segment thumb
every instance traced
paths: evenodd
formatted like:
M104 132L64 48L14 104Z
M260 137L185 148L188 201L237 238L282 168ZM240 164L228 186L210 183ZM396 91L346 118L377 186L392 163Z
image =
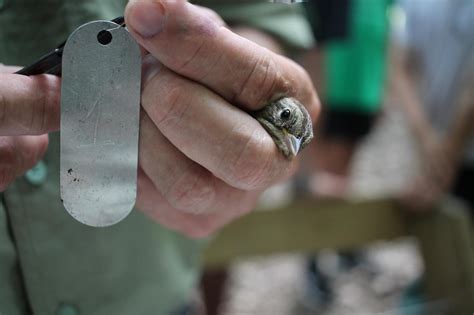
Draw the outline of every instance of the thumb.
M60 78L49 75L43 75L27 77L22 75L12 74L0 73L0 136L25 135L38 135L57 130L59 128L60 112Z

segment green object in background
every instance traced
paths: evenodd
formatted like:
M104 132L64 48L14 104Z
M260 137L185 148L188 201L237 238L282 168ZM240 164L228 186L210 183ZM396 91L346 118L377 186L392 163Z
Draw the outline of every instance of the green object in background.
M47 174L48 170L46 165L43 161L39 161L35 166L26 172L25 177L30 184L35 185L40 185L46 181L47 179Z
M56 314L57 315L79 315L79 313L76 307L73 306L68 304L61 304L58 308Z
M374 113L378 111L382 103L384 90L387 59L386 49L389 31L389 21L387 11L392 0L352 0L350 5L348 37L344 40L330 41L325 46L325 60L324 69L326 80L326 90L325 97L327 105L334 109L339 109L367 113Z
M423 296L423 287L421 279L418 279L412 283L401 296L399 308L397 315L419 315L428 314L424 308L424 304L427 298Z

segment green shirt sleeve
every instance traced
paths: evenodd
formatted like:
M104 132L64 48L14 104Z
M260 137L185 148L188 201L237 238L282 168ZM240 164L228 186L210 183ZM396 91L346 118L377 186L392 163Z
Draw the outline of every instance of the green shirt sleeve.
M246 2L237 4L233 3L226 3L223 1L218 4L211 0L206 0L202 1L196 1L196 4L207 6L215 11L230 25L244 25L257 28L275 36L290 53L299 50L307 49L313 46L314 41L310 26L304 14L302 5L294 4L290 5L284 4L257 2Z

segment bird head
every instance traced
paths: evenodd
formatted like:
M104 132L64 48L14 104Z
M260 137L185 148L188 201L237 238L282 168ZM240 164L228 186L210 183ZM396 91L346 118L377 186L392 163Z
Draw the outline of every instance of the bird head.
M253 113L253 115L267 131L271 135L280 151L289 159L295 157L299 151L309 143L313 137L313 131L311 118L307 110L300 102L293 98L287 97L282 97L268 104L260 110Z

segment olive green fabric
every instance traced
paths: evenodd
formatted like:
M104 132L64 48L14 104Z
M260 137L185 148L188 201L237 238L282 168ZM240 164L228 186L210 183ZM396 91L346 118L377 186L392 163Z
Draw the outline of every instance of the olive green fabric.
M385 80L387 58L386 47L389 31L389 20L387 16L387 10L392 0L352 0L350 8L349 34L347 39L328 42L325 48L325 63L324 67L327 89L325 95L327 105L332 108L367 113L376 113L382 104Z
M278 3L270 4L266 1L259 1L262 3L253 3L250 1L241 1L229 0L225 1L207 0L198 2L212 7L222 17L230 24L242 24L255 27L265 31L273 35L278 39L280 39L288 52L292 53L302 49L306 49L310 48L314 45L314 41L309 23L305 17L303 11L301 4L295 4L291 5Z
M34 186L25 179L20 179L6 192L4 196L18 252L27 297L35 314L53 314L65 305L70 305L83 314L166 314L179 305L185 303L191 287L196 280L200 245L161 227L146 218L136 210L125 220L111 228L91 228L74 221L62 208L58 195L58 154L57 135L54 135L45 162L48 166L48 180L40 186Z
M64 211L59 196L59 134L51 134L49 150L39 167L16 181L1 195L0 212L0 315L30 314L50 314L125 315L168 314L186 303L198 279L200 254L205 241L191 240L152 221L136 210L128 217L117 225L106 228L91 228L77 222ZM0 63L15 65L25 65L47 52L64 40L76 27L90 20L110 19L123 14L124 0L43 0L0 0ZM296 42L280 32L275 32L289 46L306 46L311 43ZM225 13L227 18L237 21L237 16L252 12L247 3L246 10ZM296 13L287 7L289 19L298 19ZM295 35L300 24L296 23L292 28ZM268 16L272 15L272 5L268 4ZM279 15L284 21L285 15L281 10Z
M2 204L0 204L0 314L18 315L27 313L27 305L24 303L25 299L20 272L15 246L9 228L5 210Z

